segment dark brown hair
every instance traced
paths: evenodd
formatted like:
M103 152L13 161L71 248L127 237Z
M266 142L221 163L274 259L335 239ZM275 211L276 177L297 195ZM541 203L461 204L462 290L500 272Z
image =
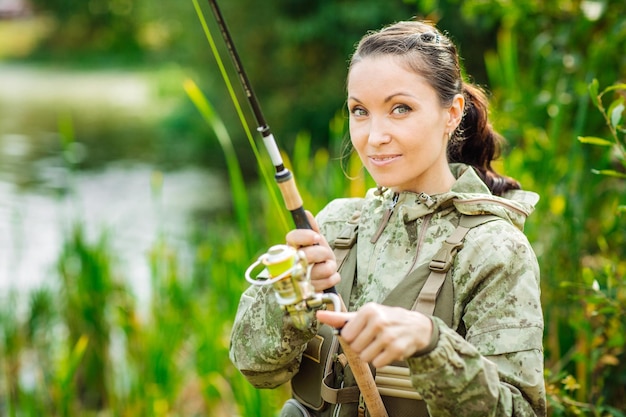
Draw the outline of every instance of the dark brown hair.
M436 92L442 105L446 107L450 106L455 96L461 93L465 98L465 106L462 120L449 141L447 150L449 162L460 162L472 166L494 195L501 195L508 190L520 188L520 184L511 178L500 175L491 167L491 162L499 157L503 138L493 128L488 119L488 101L484 92L478 87L463 80L457 49L454 43L432 25L426 22L414 21L402 21L386 27L379 31L368 33L361 39L350 61L350 67L369 56L391 55L402 57L408 67L426 79Z

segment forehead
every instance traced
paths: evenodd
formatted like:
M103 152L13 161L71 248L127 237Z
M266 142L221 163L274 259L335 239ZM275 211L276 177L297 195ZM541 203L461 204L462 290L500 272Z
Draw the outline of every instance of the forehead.
M348 92L360 90L364 91L373 92L379 89L389 90L397 88L406 89L422 89L429 85L425 78L408 65L407 60L401 56L389 55L378 55L365 58L353 64L349 72L347 82Z

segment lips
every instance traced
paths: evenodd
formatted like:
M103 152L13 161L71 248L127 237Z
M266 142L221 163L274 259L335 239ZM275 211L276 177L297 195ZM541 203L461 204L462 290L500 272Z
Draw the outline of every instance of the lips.
M397 154L393 154L395 155L372 155L368 156L369 159L373 165L379 166L383 166L391 163L395 161L400 158L401 155Z

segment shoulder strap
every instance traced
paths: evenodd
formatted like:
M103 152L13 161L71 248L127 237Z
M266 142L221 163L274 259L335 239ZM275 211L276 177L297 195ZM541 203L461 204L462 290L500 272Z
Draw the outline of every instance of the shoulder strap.
M344 228L335 239L332 244L333 250L336 258L337 266L337 270L341 276L341 281L336 287L337 291L346 304L350 302L349 301L356 274L356 250L353 250L356 246L358 235L358 226L361 213L358 209L347 222Z
M430 263L429 268L431 272L411 309L429 315L433 315L437 298L445 280L448 271L451 267L454 259L458 251L462 248L464 238L471 228L475 227L488 222L499 219L499 217L494 215L481 215L473 216L461 215L459 224L450 236L445 240L440 249L433 258Z
M341 270L349 252L356 242L359 222L361 213L358 209L348 221L344 228L335 239L333 246L337 264L337 269Z

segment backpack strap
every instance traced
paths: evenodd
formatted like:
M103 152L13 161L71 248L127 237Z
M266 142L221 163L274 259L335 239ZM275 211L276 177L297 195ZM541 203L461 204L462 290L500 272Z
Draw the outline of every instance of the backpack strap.
M341 280L336 286L337 291L346 304L349 302L350 297L356 274L356 261L357 255L356 250L352 250L355 246L358 239L358 227L361 214L361 210L356 210L353 214L337 237L333 240L332 247L335 255L337 266L337 270L341 276Z
M432 259L429 265L430 273L413 306L412 310L420 312L432 316L434 312L437 298L446 278L447 273L451 267L457 252L462 248L464 238L471 228L475 227L488 222L499 219L499 217L494 215L482 215L470 216L462 214L458 226L448 238L443 243L439 250Z
M348 221L344 228L335 239L333 247L337 265L337 271L341 270L349 252L356 242L359 222L361 213L358 209Z

